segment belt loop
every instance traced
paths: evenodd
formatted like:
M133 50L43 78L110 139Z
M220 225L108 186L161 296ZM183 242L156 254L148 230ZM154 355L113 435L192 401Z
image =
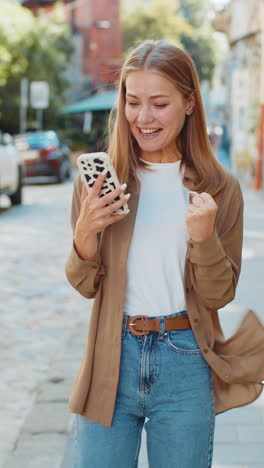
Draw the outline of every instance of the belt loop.
M126 325L128 318L129 317L125 315L123 316L122 327L122 341L125 337L126 331Z
M165 334L165 317L161 316L159 317L160 323L160 333L159 331L158 339L163 339Z

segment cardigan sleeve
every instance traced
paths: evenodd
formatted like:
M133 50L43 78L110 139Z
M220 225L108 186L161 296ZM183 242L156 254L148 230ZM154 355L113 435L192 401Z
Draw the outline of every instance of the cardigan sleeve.
M81 203L81 195L82 185L80 176L75 180L72 201L71 218L71 222L73 233L73 241L70 253L65 266L65 270L66 276L71 285L83 296L87 298L94 298L100 281L100 276L104 274L105 270L102 261L101 253L99 247L93 260L84 260L80 258L75 247L74 238L76 223L79 216Z
M223 229L219 229L219 233L215 231L210 238L202 242L194 242L191 238L188 242L187 258L190 264L191 278L191 284L202 303L207 307L213 309L217 309L223 307L234 299L236 288L240 274L242 253L243 235L243 213L244 203L242 193L238 181L234 179L233 187L229 188L229 206L226 206L225 211L229 221L224 223L221 221Z

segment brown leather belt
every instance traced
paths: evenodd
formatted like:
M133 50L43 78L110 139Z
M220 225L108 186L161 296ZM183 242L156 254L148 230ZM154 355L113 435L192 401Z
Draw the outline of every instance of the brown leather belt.
M149 334L149 331L160 332L160 318L151 318L147 316L143 315L137 315L131 317L127 319L126 328L128 328L133 335L138 336ZM181 315L177 316L165 318L165 330L167 331L176 330L180 330L192 328L189 319L187 315Z

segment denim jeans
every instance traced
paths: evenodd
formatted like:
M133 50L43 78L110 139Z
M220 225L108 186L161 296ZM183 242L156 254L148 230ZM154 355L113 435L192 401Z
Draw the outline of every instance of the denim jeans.
M106 427L88 420L80 415L74 415L71 440L68 445L68 451L62 468L137 468L141 441L141 434L144 425L146 431L148 463L150 468L210 468L212 464L215 417L211 371L201 353L192 329L164 332L164 315L161 321L161 331L142 336L135 336L125 327L126 321L124 316L122 335L122 348L119 381L112 427ZM169 316L187 314L186 310ZM72 444L70 457L69 447Z

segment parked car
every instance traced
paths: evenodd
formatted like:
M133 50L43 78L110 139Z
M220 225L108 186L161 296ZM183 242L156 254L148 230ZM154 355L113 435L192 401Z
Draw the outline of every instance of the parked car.
M57 182L62 183L71 176L71 166L70 157L71 151L68 145L61 142L56 132L54 131L38 131L34 132L28 132L22 135L16 135L16 145L22 153L25 167L25 177L54 176L56 177Z
M18 205L22 203L22 196L23 174L23 161L22 157L20 153L14 144L13 139L11 135L6 133L2 134L0 131L0 194L4 193L9 196L12 205Z

